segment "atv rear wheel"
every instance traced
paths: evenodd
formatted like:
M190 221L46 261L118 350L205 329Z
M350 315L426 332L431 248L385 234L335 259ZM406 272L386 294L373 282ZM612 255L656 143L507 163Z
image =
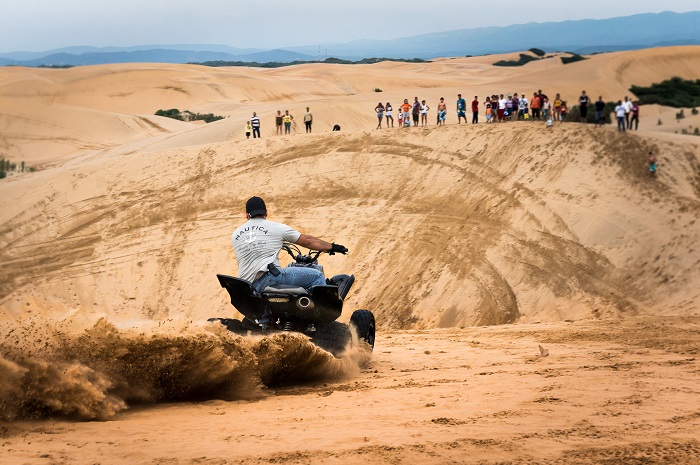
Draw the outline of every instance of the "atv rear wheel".
M319 325L311 338L311 342L317 346L329 352L338 358L346 348L352 342L352 335L349 327L345 324L335 321L330 323Z
M375 319L373 313L368 310L356 310L352 315L350 319L350 326L354 331L360 341L364 341L373 351L375 339Z

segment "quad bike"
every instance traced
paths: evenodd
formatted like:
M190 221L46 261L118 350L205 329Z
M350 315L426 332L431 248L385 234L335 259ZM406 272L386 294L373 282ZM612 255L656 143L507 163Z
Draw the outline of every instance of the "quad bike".
M226 289L230 296L232 305L245 317L241 320L229 318L211 318L207 321L218 322L226 326L228 330L241 334L256 333L263 334L280 331L290 331L299 332L310 336L312 343L338 357L353 340L353 331L356 335L357 342L366 344L371 351L374 347L375 335L375 318L370 310L357 310L352 314L349 325L336 321L341 314L344 300L355 280L354 275L338 274L326 280L326 284L314 287L310 290L300 287L286 285L268 286L259 293L254 290L248 281L221 274L216 274L221 286ZM323 252L313 250L304 255L296 245L286 242L282 248L295 260L287 266L296 267L311 267L323 272L323 267L318 264L318 258Z

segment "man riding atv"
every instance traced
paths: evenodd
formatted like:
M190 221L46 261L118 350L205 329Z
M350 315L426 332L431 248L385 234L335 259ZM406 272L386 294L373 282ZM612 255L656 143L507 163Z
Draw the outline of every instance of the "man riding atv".
M251 282L251 287L260 294L267 286L288 285L302 287L309 290L315 286L327 284L322 272L316 269L307 267L281 267L279 262L278 255L285 241L296 244L314 250L346 254L349 250L344 246L328 242L306 234L302 234L294 229L284 224L267 220L267 209L264 201L261 197L253 196L246 203L246 215L248 221L235 230L232 235L232 242L238 266L238 272L239 278Z
M326 279L318 259L321 254L348 253L345 247L303 234L284 224L268 221L265 202L260 197L252 197L246 203L247 222L238 228L232 235L232 242L239 268L239 278L217 273L218 282L228 292L233 306L243 315L243 319L212 317L207 321L220 323L236 334L268 334L278 331L301 333L309 337L312 343L338 357L344 353L347 347L353 345L353 331L358 343L365 344L371 351L374 347L375 329L375 319L372 311L361 309L353 311L348 325L337 320L341 315L344 301L355 280L354 275L338 274ZM278 253L284 249L294 260L283 268L279 266ZM314 250L303 254L297 245Z

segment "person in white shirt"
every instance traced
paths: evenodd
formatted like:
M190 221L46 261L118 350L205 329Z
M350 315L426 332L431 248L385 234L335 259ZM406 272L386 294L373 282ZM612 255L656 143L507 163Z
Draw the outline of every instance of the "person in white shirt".
M626 124L625 118L627 113L624 105L622 101L618 101L618 103L615 109L615 113L617 118L618 126L618 131L625 132Z
M624 102L622 102L622 105L624 109L625 113L624 117L625 119L626 126L628 129L631 128L630 121L631 110L632 110L633 104L626 95L624 98Z
M344 246L328 242L309 235L303 234L284 224L268 221L266 204L261 197L251 197L246 203L246 216L248 221L236 229L232 235L232 243L238 265L238 278L251 282L251 287L258 292L262 292L265 287L283 284L292 285L309 289L315 286L322 285L326 282L322 272L311 267L280 267L278 255L285 241L297 244L310 249L345 254L349 251Z
M500 94L500 97L498 101L498 121L504 121L505 119L505 112L506 108L507 100L508 99L504 98L504 94Z
M421 100L420 110L421 122L421 126L426 126L427 124L427 114L429 110L430 109L425 100Z

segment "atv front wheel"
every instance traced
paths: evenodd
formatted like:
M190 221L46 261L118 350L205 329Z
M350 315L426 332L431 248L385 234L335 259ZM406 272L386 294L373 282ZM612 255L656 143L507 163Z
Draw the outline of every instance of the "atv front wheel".
M375 318L372 312L368 310L356 310L352 315L350 319L350 325L354 330L359 340L363 341L368 345L372 351L374 347L375 337Z
M345 324L335 321L330 323L319 325L311 338L311 342L315 345L329 352L338 358L346 348L352 342L352 335L349 327Z

